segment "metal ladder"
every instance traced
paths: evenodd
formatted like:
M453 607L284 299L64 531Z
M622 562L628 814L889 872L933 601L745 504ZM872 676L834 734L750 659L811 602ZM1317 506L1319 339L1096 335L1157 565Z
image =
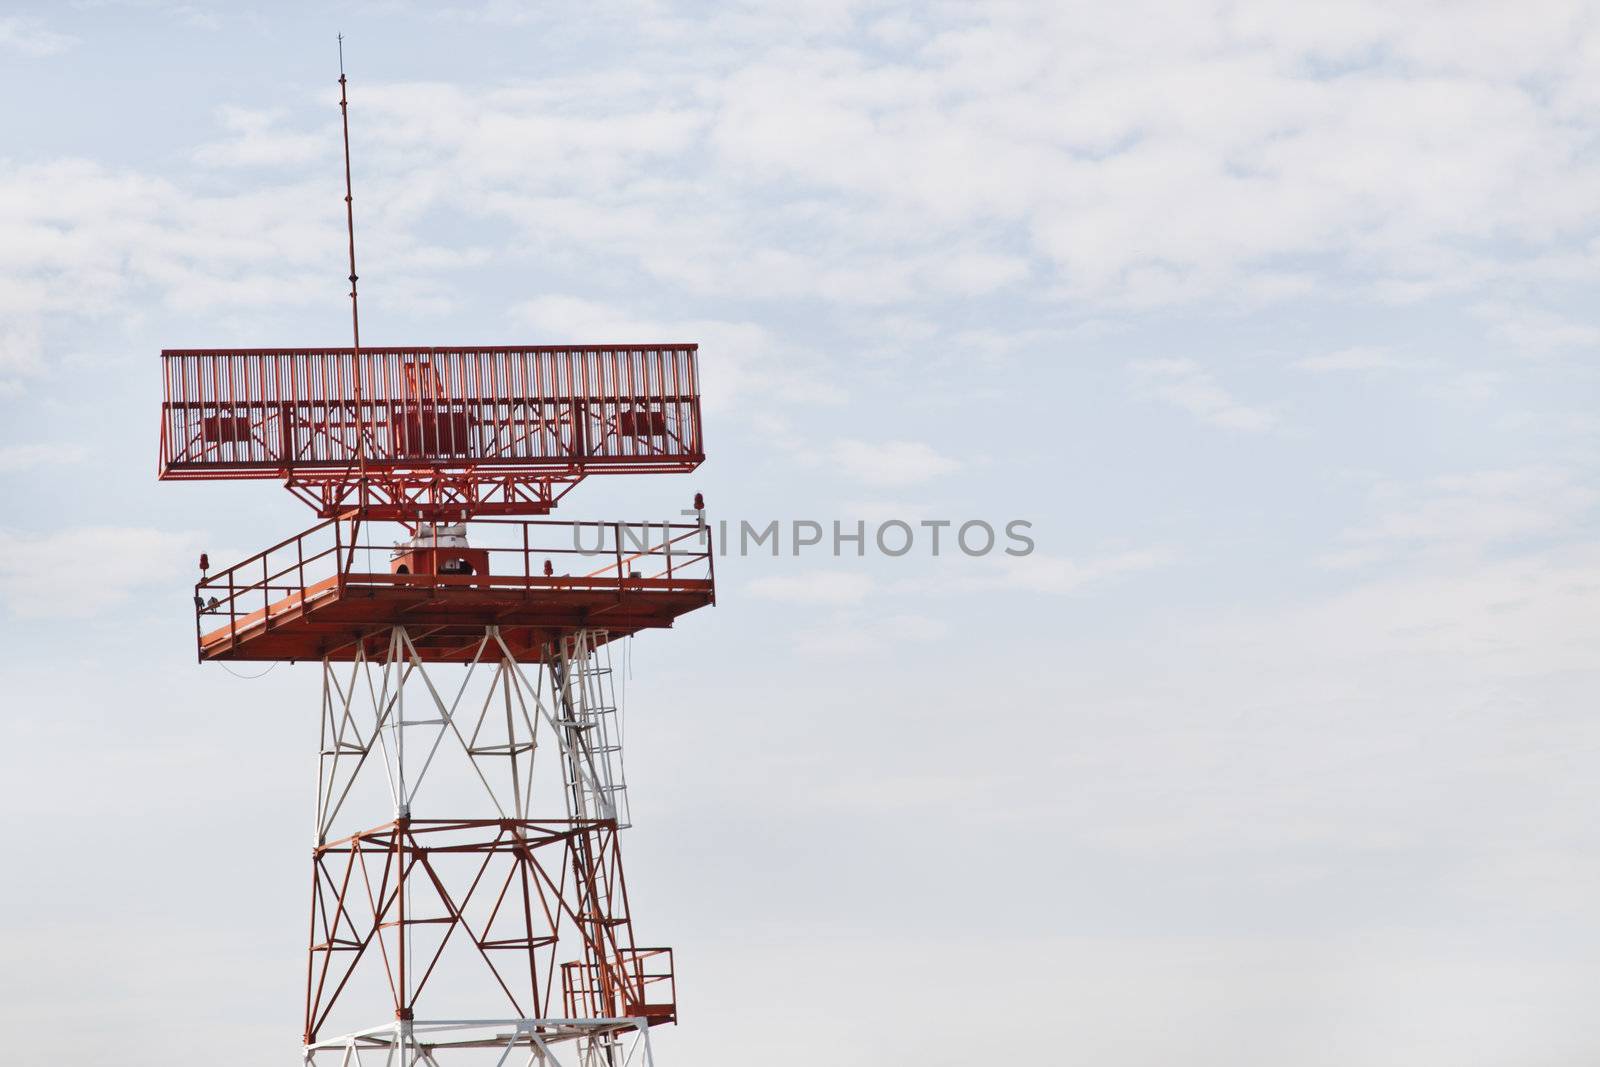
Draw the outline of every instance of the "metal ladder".
M569 757L563 762L566 791L574 818L615 819L619 830L631 826L623 764L622 734L609 651L605 632L584 630L562 641L556 681L563 741Z

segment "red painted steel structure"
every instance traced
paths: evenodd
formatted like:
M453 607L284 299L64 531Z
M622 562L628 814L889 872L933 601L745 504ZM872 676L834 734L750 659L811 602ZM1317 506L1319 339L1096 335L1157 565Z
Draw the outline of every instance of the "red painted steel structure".
M431 423L418 420L419 404L378 388L361 404L305 385L339 362L318 351L302 355L164 354L163 478L226 479L283 475L297 496L319 485L323 501L368 500L236 564L205 574L193 590L200 659L342 663L368 669L412 671L428 664L496 664L509 676L525 662L564 680L580 639L588 656L603 642L660 627L715 601L713 551L705 523L578 523L478 516L507 469L520 462L540 489L527 497L501 491L487 511L542 512L589 471L687 470L697 463L700 437L692 345L675 354L691 391L664 390L655 376L631 394L575 390L558 374L563 393L443 387ZM512 1013L533 1041L593 1043L583 1062L607 1062L630 1025L641 1032L679 1018L671 949L638 946L622 871L616 812L593 811L570 795L564 818L417 819L400 803L393 821L316 844L303 1038L308 1064L330 1051L344 1058L378 1037L329 1038L326 1029L342 1002L373 998L353 991L352 979L382 974L398 1035L414 1035L438 984L434 971L450 943L481 960L485 1004L473 1016ZM452 555L423 535L396 549L376 532L402 518L424 530L466 505L475 547L453 550L478 562L472 573L448 573L425 563ZM530 362L585 367L603 380L636 355L595 348L583 364L569 350L520 349ZM399 1036L400 1064L429 1062L444 1049L501 1049L501 1035L417 1037L413 1060ZM360 746L324 740L324 754L367 757L376 751L385 713L376 700L374 725ZM561 741L572 782L592 759L584 726ZM458 367L517 364L518 357L502 349L451 360ZM514 738L468 754L531 755L536 742ZM370 447L365 480L350 466L357 426ZM374 556L419 564L416 572L373 566Z
M379 571L369 565L375 551L385 558L391 551L371 534L372 524L353 518L327 521L235 565L205 576L196 586L198 652L201 660L345 661L381 653L386 625L407 624L424 662L468 662L485 625L496 624L518 658L537 658L543 646L579 629L604 630L610 639L671 625L680 615L715 602L713 557L708 530L696 524L658 524L645 528L605 522L567 523L548 520L488 520L472 523L473 530L500 533L509 546L479 549L489 565L476 575Z
M164 350L160 477L164 479L278 479L326 519L359 507L368 518L407 522L454 521L482 515L542 515L586 475L692 471L703 459L696 345L691 343L633 346L547 346Z
M510 1011L521 1017L636 1017L654 1024L675 1022L676 996L670 949L636 947L613 823L603 820L427 820L402 818L330 843L317 850L306 1007L306 1034L317 1035L350 980L364 968L384 973L397 1018L415 1017L452 936L470 943ZM560 962L555 954L564 934L580 938L587 952L583 960ZM427 884L426 900L401 901L401 888L412 878ZM423 927L434 928L421 952L410 934ZM471 878L452 877L451 862L466 866ZM591 876L573 880L574 868ZM401 980L409 966L413 981Z
M711 547L703 516L697 524L560 523L538 520L587 475L690 472L704 460L696 344L362 348L360 340L346 122L347 217L350 227L351 347L163 350L159 477L166 480L278 479L326 521L201 580L193 590L201 660L321 661L323 698L304 1026L305 1062L327 1053L347 1065L386 1048L396 1067L435 1062L440 1051L525 1049L542 1063L559 1063L552 1049L571 1041L586 1063L618 1064L622 1038L649 1028L678 1020L672 950L637 945L617 840L627 808L601 653L616 638L663 626L715 600ZM453 736L489 797L494 817L414 818L411 805L445 738ZM453 943L511 1019L491 1019L493 1005L467 1016L423 1017L445 985L435 972ZM391 820L345 834L332 833L368 764L382 763L393 804ZM555 733L564 818L536 818L533 762L541 721ZM331 1038L325 1032L340 1007L366 976L381 990L391 1021ZM427 675L438 664L466 666L453 701ZM491 679L475 724L463 699L477 670ZM436 733L408 762L404 737L421 729ZM399 523L411 538L385 546L373 530ZM427 711L406 712L408 686Z

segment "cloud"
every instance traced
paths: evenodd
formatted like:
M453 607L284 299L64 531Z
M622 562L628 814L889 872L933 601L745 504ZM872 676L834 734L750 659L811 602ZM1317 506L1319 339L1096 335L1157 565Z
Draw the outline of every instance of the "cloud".
M171 601L187 603L188 586L182 577L191 574L200 537L194 533L123 527L74 527L43 535L0 530L0 601L13 616L25 618L90 618L128 599L134 592L154 586L168 587Z
M946 457L924 442L901 440L876 442L848 439L835 443L829 451L829 458L845 475L867 484L877 486L903 486L921 483L960 469L962 465L959 461Z
M1600 341L1600 327L1529 305L1492 301L1479 306L1477 314L1492 325L1496 332L1521 353L1536 355L1572 348L1593 349Z
M1434 565L1453 560L1479 558L1492 551L1517 548L1546 539L1569 539L1600 504L1600 493L1572 471L1550 466L1530 466L1437 477L1417 484L1379 483L1370 491L1377 516L1341 533L1342 547L1318 557L1323 567L1348 568L1400 560Z
M1382 346L1366 345L1348 347L1320 355L1304 357L1295 361L1295 367L1313 371L1355 371L1389 369L1402 366L1392 349Z
M26 472L40 466L83 463L89 456L89 449L82 444L62 443L26 443L0 446L0 473Z
M1593 670L1592 640L1600 621L1600 558L1588 545L1555 551L1512 554L1497 558L1488 553L1439 553L1419 560L1424 566L1402 570L1393 577L1355 585L1327 601L1284 620L1285 637L1297 632L1307 640L1319 641L1331 656L1351 665L1389 663L1408 654L1436 657L1462 653L1481 658L1478 668L1498 676L1502 684L1544 672Z
M1529 48L1522 61L1462 63L1440 28L1364 5L1346 21L1293 25L1266 5L1250 5L1223 18L1204 8L1174 19L1137 4L1085 17L1082 10L1024 6L934 28L926 46L888 61L863 49L798 45L760 50L729 76L709 142L726 162L762 178L872 205L872 229L959 234L1013 224L1076 296L1133 303L1185 301L1278 278L1257 293L1302 292L1316 274L1449 286L1463 275L1456 240L1588 226L1572 202L1507 204L1501 197L1517 187L1578 192L1592 168L1561 115L1585 86L1583 45L1480 9L1468 21ZM1516 78L1545 68L1532 55L1574 77L1557 77L1559 104L1534 101ZM1323 258L1313 275L1277 261L1306 252ZM1564 160L1553 173L1525 153L1538 146ZM1493 263L1472 249L1471 265Z
M26 380L38 374L44 362L39 316L22 309L14 309L5 320L0 320L0 396L19 391Z
M825 18L822 38L750 14L715 17L714 29L660 10L619 25L645 59L625 72L575 72L471 89L431 82L362 85L360 163L414 222L439 209L489 220L529 255L601 255L694 295L737 300L816 299L878 307L1043 288L1062 298L1112 308L1211 300L1288 300L1331 288L1403 298L1483 286L1514 272L1561 270L1591 279L1600 269L1584 241L1596 231L1581 194L1600 176L1575 116L1600 97L1584 55L1592 29L1550 35L1545 21L1476 10L1452 20L1402 19L1376 5L1360 5L1345 19L1296 25L1265 5L1155 19L1142 4L1085 15L1045 7L995 8L962 20L930 17L915 43L886 51L855 15ZM233 107L219 113L227 136L199 150L199 158L222 166L305 160L336 152L330 112L284 114ZM1458 36L1433 23L1468 27L1521 49L1496 63L1460 52ZM679 54L693 38L695 63Z
M1165 549L1147 548L1077 559L1035 553L1019 557L998 557L989 561L986 573L956 581L953 587L965 590L1006 589L1057 595L1069 595L1110 580L1170 565L1176 557Z
M133 321L157 308L190 314L292 308L319 304L335 306L344 284L342 203L327 194L327 182L248 183L205 193L134 170L72 158L24 163L0 161L0 390L16 391L51 367L46 340L53 319ZM423 306L441 303L439 275L480 258L477 249L437 246L418 241L391 202L390 208L373 212L367 256L386 264L380 281L364 298Z
M793 636L794 647L804 655L848 658L880 653L908 644L939 641L949 635L951 628L946 621L915 612L862 613L858 611L846 611L835 615L823 624L800 628Z
M301 243L335 241L332 230L318 230L316 212L306 210L305 190L283 189L230 195L194 196L168 181L83 160L66 159L40 163L0 163L0 316L8 323L0 335L0 378L14 389L47 369L43 339L53 315L88 319L138 315L153 302L188 311L221 305L267 307L328 298L330 286L318 278L321 255Z
M874 588L874 581L865 574L837 571L823 571L806 574L775 576L756 579L746 586L752 594L765 599L794 604L821 605L850 605L860 603L870 595Z
M880 525L886 521L899 520L916 525L924 519L932 517L934 510L930 503L887 499L857 499L841 501L838 507L841 513L853 519L858 518L870 524Z
M701 345L702 385L706 406L712 410L728 409L735 399L743 400L740 411L761 410L760 398L777 394L787 400L829 404L842 400L843 393L816 368L816 361L803 349L774 335L769 329L755 322L714 319L653 318L594 300L563 294L541 297L515 305L510 316L540 334L539 343L649 343L694 342Z
M1183 410L1205 423L1238 432L1261 432L1272 428L1279 421L1272 412L1240 402L1217 383L1210 374L1194 361L1185 359L1136 360L1133 368L1141 393Z
M631 57L626 69L543 71L537 79L469 88L433 82L363 84L357 151L371 299L450 307L449 271L483 262L594 279L590 299L622 305L644 280L682 298L741 310L667 315L629 308L631 321L717 328L770 354L737 366L752 384L839 392L841 376L784 370L786 345L746 327L823 303L893 316L984 299L1031 298L1093 316L1157 306L1297 300L1324 294L1401 300L1547 281L1591 286L1600 276L1587 193L1600 179L1583 118L1600 105L1600 83L1588 58L1597 30L1557 5L1517 18L1485 6L1444 19L1405 17L1377 4L1357 4L1338 19L1290 20L1268 3L1172 15L1139 2L1088 14L1027 5L907 22L841 6L798 27L745 10L700 19L624 7L604 17ZM341 278L339 202L300 171L338 156L334 109L264 110L228 104L217 111L219 134L193 151L213 171L171 179L66 160L0 168L0 301L37 336L56 314L128 314L152 301L187 310L279 307L328 299L327 277ZM1204 418L1241 430L1265 428L1273 417L1193 378L1167 385ZM1590 337L1588 326L1532 321L1505 324L1517 344L1573 346ZM439 218L464 218L481 244L461 250L425 239ZM560 319L559 295L520 309L528 321ZM54 41L10 18L11 36ZM1463 39L1503 42L1493 59Z
M284 131L278 127L285 117L283 109L257 110L225 105L217 110L218 120L229 133L225 139L202 145L193 152L196 161L209 166L232 167L298 167L320 159L333 157L339 146L331 126L312 132Z
M77 44L78 40L71 36L50 30L36 19L12 16L0 18L0 49L9 49L27 56L37 58L60 54Z

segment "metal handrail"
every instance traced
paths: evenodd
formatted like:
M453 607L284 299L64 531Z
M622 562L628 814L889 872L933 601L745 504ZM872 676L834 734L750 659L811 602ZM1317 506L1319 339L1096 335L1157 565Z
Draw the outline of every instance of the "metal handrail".
M349 584L449 588L501 586L529 590L544 588L609 588L620 594L627 588L679 587L684 583L710 582L713 578L713 554L703 526L695 523L656 523L632 525L618 522L502 519L473 521L471 528L519 527L521 545L475 545L470 551L486 553L490 561L521 558L520 566L490 567L487 573L469 575L374 572L356 569L358 551L392 552L395 546L360 537L374 525L348 516L327 520L200 580L196 585L197 627L204 615L225 621L230 637L237 640L239 626L253 620L270 629L277 614L296 608L304 611L309 599L329 583L342 594ZM545 577L535 565L534 558L608 556L606 564L593 570ZM590 545L579 539L584 531L597 539ZM423 546L420 551L446 552L450 549ZM563 537L540 538L559 530ZM624 552L625 543L635 550Z
M635 1006L653 1003L645 998L650 987L665 984L668 996L665 1001L655 1002L669 1004L676 1012L676 978L673 951L670 947L619 947L614 955L603 960L574 960L562 964L564 1007L569 1014L578 1017L605 1012L603 971L610 981L632 995ZM646 970L646 960L656 960L655 966Z

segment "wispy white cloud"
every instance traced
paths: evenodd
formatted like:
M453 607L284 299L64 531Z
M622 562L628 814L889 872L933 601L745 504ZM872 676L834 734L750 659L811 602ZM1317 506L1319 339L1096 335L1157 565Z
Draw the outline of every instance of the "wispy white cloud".
M25 618L90 618L125 601L137 591L154 586L183 587L181 576L191 572L199 540L198 534L133 527L75 527L42 534L0 531L0 603L13 615Z
M1295 361L1295 366L1307 370L1322 372L1333 371L1361 371L1391 369L1404 365L1392 348L1375 345L1364 345L1344 348L1317 355L1304 357Z
M914 526L926 518L933 517L933 506L926 502L915 502L902 499L860 499L841 501L839 507L842 514L852 519L860 519L870 524L880 524L892 520L908 522Z
M1430 479L1420 484L1379 483L1371 490L1376 517L1347 529L1341 536L1342 546L1319 557L1321 565L1337 568L1357 567L1403 559L1414 565L1436 565L1481 557L1492 550L1513 549L1541 539L1570 539L1600 504L1600 491L1571 471L1547 465L1473 472Z
M1203 422L1229 430L1243 432L1261 432L1272 428L1279 421L1271 411L1241 402L1215 381L1210 373L1192 359L1175 359L1138 360L1132 365L1140 393L1183 410Z
M9 473L32 470L43 466L67 465L85 462L90 454L87 446L77 443L23 443L0 446L0 473Z
M965 590L1006 589L1043 594L1064 595L1077 593L1089 587L1131 575L1168 566L1177 559L1171 551L1159 548L1141 548L1093 556L1074 558L1038 553L1015 557L997 556L987 562L982 573L955 580L954 587Z
M167 179L82 159L60 159L36 163L0 163L0 390L14 391L49 367L48 324L55 319L132 321L155 306L186 313L278 310L328 302L339 293L342 205L328 196L326 183L300 179L286 184L258 184L202 194ZM439 276L480 257L478 249L430 245L394 219L400 208L376 212L370 255L392 265L376 293L422 305L441 303Z
M701 346L703 363L712 372L702 374L705 402L710 409L727 409L736 398L759 406L759 400L779 396L786 400L831 404L843 398L843 392L816 369L816 360L808 352L756 322L715 319L655 318L602 302L569 295L548 295L518 304L512 310L511 317L537 333L540 343L645 343L698 342Z
M822 623L803 626L795 631L792 638L796 649L807 655L824 655L842 658L889 654L919 643L941 641L952 632L947 620L914 611L892 611L872 612L853 609L837 613Z
M1592 323L1579 320L1532 305L1492 301L1479 306L1477 314L1492 325L1496 332L1522 354L1542 355L1561 350L1577 348L1591 349L1600 344L1600 328Z
M847 439L835 443L829 450L829 459L845 475L863 483L876 486L904 486L922 483L962 468L961 462L944 455L925 442L904 440L874 441Z
M235 167L300 167L315 160L333 157L338 149L331 126L315 131L287 130L280 127L287 116L283 109L255 110L234 106L222 106L217 112L219 121L228 134L222 139L201 145L192 153L197 162L212 166Z
M851 605L860 603L870 595L876 586L873 579L865 573L843 571L820 571L805 574L772 576L755 579L747 587L754 596L786 603L814 605Z
M7 49L34 58L56 55L66 51L79 43L77 38L51 30L37 19L19 16L0 17L0 50Z
M875 306L994 293L1038 283L1066 298L1114 307L1212 298L1293 299L1332 285L1381 285L1396 296L1480 285L1535 262L1593 278L1600 265L1581 253L1595 221L1575 206L1596 176L1569 121L1597 91L1583 57L1582 35L1552 38L1527 24L1480 11L1460 17L1492 39L1521 42L1521 55L1498 64L1462 59L1435 28L1371 7L1308 30L1255 5L1229 20L1204 11L1153 23L1128 9L1068 17L1049 8L992 9L975 18L928 25L918 48L889 57L836 26L824 42L753 17L717 16L720 49L699 53L710 70L679 65L665 47L646 70L575 74L473 90L435 82L362 86L360 103L369 121L364 168L391 185L413 220L435 206L490 218L541 250L594 246L688 292L756 299L816 298ZM198 150L211 163L250 164L311 159L334 148L327 115L285 116L233 107L220 112L225 137ZM656 10L632 20L631 32L661 45L705 40L705 28ZM1518 79L1536 72L1551 88L1534 98ZM1481 243L1496 234L1516 235L1520 251ZM1310 254L1319 265L1284 263Z
M1090 314L1216 299L1257 303L1355 291L1399 299L1556 277L1569 284L1600 280L1585 192L1600 178L1578 121L1600 97L1586 51L1594 31L1581 24L1551 35L1562 9L1516 20L1483 8L1445 20L1400 17L1376 4L1304 26L1262 5L1149 19L1141 5L1070 17L1049 7L991 8L970 18L907 20L843 7L798 29L746 11L718 13L709 26L666 9L621 7L605 16L642 43L643 65L470 88L431 82L362 85L362 220L380 293L449 305L448 272L492 254L507 261L580 262L624 292L639 275L693 299L750 304L820 301L892 314L944 302L1027 292ZM326 297L323 251L338 252L338 202L303 167L337 155L331 110L287 113L223 104L218 133L194 154L219 169L204 186L61 161L0 172L0 274L27 316L58 313L50 293L74 293L73 308L120 309L133 289L177 307L260 307ZM1203 418L1240 430L1264 429L1272 415L1192 378L1168 384ZM451 211L488 224L488 248L448 249L423 239L431 220ZM1586 343L1588 327L1522 318L1503 327L1529 345ZM216 189L230 168L294 167L233 195ZM1497 63L1459 47L1470 33L1507 45ZM549 17L512 4L517 13L472 9L492 20ZM1333 354L1306 359L1309 369L1334 369ZM731 329L760 319L744 310L726 319ZM529 318L560 318L548 303Z
M18 392L28 379L38 374L45 364L39 315L15 308L0 323L0 396Z

